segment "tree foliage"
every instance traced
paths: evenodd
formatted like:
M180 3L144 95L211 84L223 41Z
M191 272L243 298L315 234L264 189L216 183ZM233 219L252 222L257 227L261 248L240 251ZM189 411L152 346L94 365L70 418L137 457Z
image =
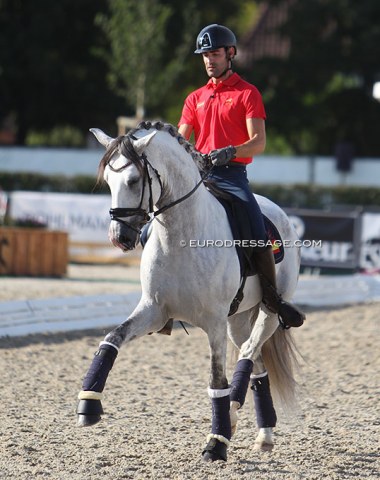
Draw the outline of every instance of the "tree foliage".
M380 3L376 0L309 0L305 2L298 0L290 3L287 21L276 29L279 35L290 39L291 46L288 58L263 58L255 63L254 70L247 73L250 78L254 77L262 86L269 116L268 123L275 133L286 137L294 152L305 153L333 154L335 146L340 141L352 142L358 156L380 156L380 137L377 132L380 115L380 103L371 96L374 82L380 79L380 67L378 61L378 46L380 42Z
M184 4L175 0L61 0L55 3L48 0L0 0L0 128L5 119L14 118L18 134L17 143L23 144L26 138L37 142L45 137L55 144L69 132L76 132L77 138L84 138L89 127L98 126L112 134L116 134L116 117L134 115L137 107L149 118L161 118L176 124L186 93L208 81L201 59L193 53L196 36L200 29L209 23L222 23L233 29L241 40L245 31L257 20L263 1L223 0L192 0ZM290 4L287 21L276 28L278 33L290 39L291 49L288 58L265 57L255 61L254 66L239 65L239 73L259 87L263 94L268 116L268 142L276 152L294 153L333 154L336 143L343 140L354 143L357 156L380 156L380 136L378 132L380 105L372 96L372 84L380 78L378 47L380 43L380 3L376 0L271 0L268 5Z
M36 0L29 2L22 0L0 0L0 131L6 119L13 118L17 128L17 144L24 144L26 138L31 138L27 131L33 131L33 138L41 131L41 138L51 137L50 130L62 126L70 126L79 130L84 138L90 126L100 126L111 134L116 134L116 118L121 115L132 115L135 109L134 95L136 73L140 74L143 64L148 64L146 84L147 116L165 118L169 115L171 121L175 122L186 90L189 84L196 86L203 82L202 71L191 55L196 35L202 25L214 22L227 23L235 18L243 1L220 0L217 8L212 0L192 0L185 5L175 0L143 0L136 2L129 0L80 0L62 0L55 2L48 0ZM119 20L130 23L118 41L115 35L108 37L95 18L112 18L110 6L116 4L125 5L126 9ZM123 97L120 97L119 80L114 71L124 72L122 87ZM109 63L113 50L117 52L117 66L115 58ZM145 12L145 24L141 25L138 14L142 19ZM109 87L110 76L114 87ZM129 55L124 65L122 59ZM139 38L139 44L132 43Z
M110 52L105 53L109 66L109 78L111 87L119 96L124 97L131 108L135 107L135 115L137 119L144 119L146 106L150 107L159 104L162 97L172 86L184 66L183 58L191 38L192 27L198 20L193 3L188 2L186 12L190 15L184 23L184 31L181 39L177 39L174 47L167 42L166 35L169 20L173 13L173 8L156 0L141 0L137 2L124 0L111 0L110 5L110 15L98 14L97 22L106 34L110 44ZM163 60L164 54L167 49L171 49L172 57L166 64Z

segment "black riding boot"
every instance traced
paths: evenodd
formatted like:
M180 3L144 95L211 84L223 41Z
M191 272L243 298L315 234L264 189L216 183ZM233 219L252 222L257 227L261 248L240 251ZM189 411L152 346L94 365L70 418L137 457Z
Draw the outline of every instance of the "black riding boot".
M274 257L271 246L268 248L259 252L254 252L253 256L253 260L256 267L263 293L262 303L272 312L278 314L281 325L285 328L298 327L302 325L305 319L304 313L288 302L282 299L281 295L277 294L276 274Z

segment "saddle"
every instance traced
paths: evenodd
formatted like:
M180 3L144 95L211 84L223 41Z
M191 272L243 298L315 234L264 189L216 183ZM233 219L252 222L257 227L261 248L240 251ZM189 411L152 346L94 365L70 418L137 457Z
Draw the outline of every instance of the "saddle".
M219 188L213 182L204 182L207 188L223 206L226 212L235 243L235 247L238 255L240 266L241 276L252 276L256 274L256 270L252 261L252 256L255 248L249 245L249 241L255 239L255 232L252 231L246 202L231 194ZM284 257L284 248L282 238L276 227L269 218L263 215L265 229L269 241L272 245L273 254L276 264L281 262Z
M249 246L249 240L255 240L255 232L252 230L247 207L247 203L235 196L219 188L212 182L204 182L206 187L224 207L227 215L235 243L235 247L238 255L240 265L241 279L239 288L230 306L229 315L230 317L237 311L242 300L243 300L245 283L248 276L252 276L256 274L256 270L252 258L255 248ZM275 225L263 214L265 228L268 239L272 246L275 262L278 263L282 261L284 257L284 249L281 237Z

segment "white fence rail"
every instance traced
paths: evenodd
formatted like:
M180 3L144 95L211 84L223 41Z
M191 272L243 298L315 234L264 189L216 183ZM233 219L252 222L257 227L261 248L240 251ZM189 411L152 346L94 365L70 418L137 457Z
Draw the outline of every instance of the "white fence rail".
M0 337L9 336L21 336L39 333L49 333L100 328L110 328L123 322L133 310L137 304L141 295L141 292L133 292L126 295L108 295L56 298L37 300L0 302ZM325 276L301 278L293 301L300 305L318 308L324 308L373 302L380 301L380 276L371 277L363 275L347 275L330 277Z
M34 300L0 302L0 336L21 336L29 334L58 332L76 330L82 330L115 326L123 322L136 306L141 296L141 292L132 292L125 295L108 295L71 297Z
M257 183L278 183L280 178L280 184L309 183L320 185L343 185L380 186L380 158L357 158L352 161L352 168L350 172L344 173L339 172L336 167L336 159L332 157L321 157L260 155L256 157L253 163L248 166L248 179ZM68 176L81 175L95 176L99 162L104 152L103 148L95 149L34 148L20 147L1 147L0 152L0 171L11 172L29 172L47 174L60 174Z

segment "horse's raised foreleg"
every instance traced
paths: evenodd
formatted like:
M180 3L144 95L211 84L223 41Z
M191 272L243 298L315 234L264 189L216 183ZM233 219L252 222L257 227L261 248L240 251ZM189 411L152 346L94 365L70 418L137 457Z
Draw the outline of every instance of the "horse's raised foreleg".
M160 309L156 305L147 305L141 300L138 306L127 320L109 333L100 344L97 352L96 352L91 365L83 381L82 388L78 395L79 401L77 409L78 421L78 426L90 426L96 424L100 419L103 412L101 401L102 395L109 373L112 368L120 347L123 342L128 342L151 332L160 330L168 319L164 317Z
M202 453L204 460L210 462L221 460L227 461L227 448L229 444L231 436L231 428L229 412L230 402L230 390L226 376L226 350L227 336L226 327L223 332L222 326L219 326L218 332L213 331L213 334L208 333L211 356L211 372L208 392L212 405L212 423L211 432L207 438L207 444Z

